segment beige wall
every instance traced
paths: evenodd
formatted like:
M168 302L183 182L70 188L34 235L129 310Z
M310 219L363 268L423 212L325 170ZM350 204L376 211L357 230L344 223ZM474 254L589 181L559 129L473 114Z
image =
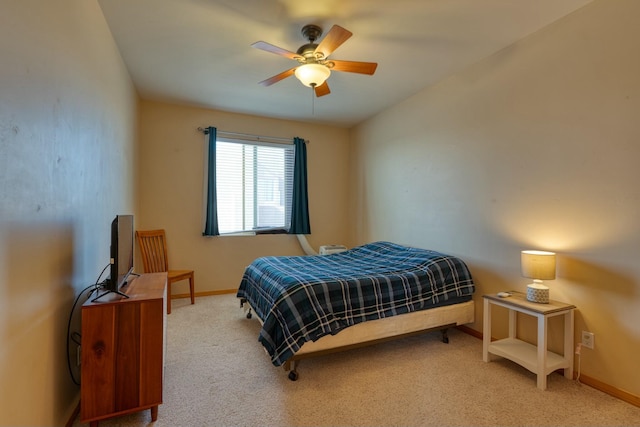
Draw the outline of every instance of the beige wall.
M311 234L306 238L317 251L319 245L345 243L349 233L347 229L348 131L344 129L216 111L199 108L148 101L141 102L139 174L139 206L138 229L166 228L169 250L170 268L195 269L196 293L237 289L245 267L256 257L268 255L301 255L302 251L295 236L283 235L268 235L241 237L203 237L203 173L205 136L196 128L214 126L223 131L292 138L298 136L311 141L307 146L308 168L308 181ZM184 284L173 287L172 294L185 294L188 286ZM138 255L137 270L143 271Z
M467 261L477 282L475 330L482 330L482 294L511 289L524 291L529 280L519 276L519 250L542 249L558 251L557 280L550 282L552 297L577 305L575 341L583 329L595 332L595 349L582 351L582 374L640 397L640 373L637 362L640 351L640 199L639 194L640 118L640 25L640 2L633 0L599 0L516 44L422 92L361 125L353 130L352 175L353 242L387 239L457 254ZM535 340L534 326L531 322L521 333ZM557 325L552 325L553 334L560 335Z
M2 2L0 20L0 213L0 425L64 425L77 405L80 390L72 381L67 368L66 345L67 322L75 296L85 287L95 282L99 273L109 260L109 223L117 213L132 212L135 152L136 95L96 0L21 0ZM73 329L79 330L77 316Z
M519 276L519 250L526 248L552 249L559 253L558 279L551 283L553 297L578 305L575 339L583 328L596 333L596 350L583 350L582 373L640 397L636 358L640 351L640 266L637 261L640 238L640 202L637 191L640 130L634 123L640 110L639 31L633 19L640 15L640 4L632 0L600 0L565 19L370 120L353 131L351 149L347 130L145 101L136 113L136 94L95 0L24 0L3 3L0 24L0 187L0 425L64 425L77 402L78 388L71 382L66 363L66 324L74 297L97 276L108 260L108 224L115 214L135 212L137 228L165 227L168 231L172 265L196 270L197 292L236 289L244 266L257 256L302 253L293 236L201 237L203 135L194 129L212 124L223 130L309 139L309 182L312 231L308 241L315 247L330 243L356 244L381 238L445 251L462 256L469 263L478 284L478 295L513 288L523 290L528 280ZM134 145L138 113L140 130L139 149ZM138 168L137 193L134 189L134 166ZM531 337L531 324L522 333ZM480 320L472 326L481 331Z

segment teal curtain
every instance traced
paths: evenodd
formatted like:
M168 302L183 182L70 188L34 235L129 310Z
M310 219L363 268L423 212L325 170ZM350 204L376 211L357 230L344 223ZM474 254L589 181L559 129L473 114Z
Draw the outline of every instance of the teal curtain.
M219 235L218 220L216 204L216 149L217 129L214 127L208 127L204 132L209 135L208 146L208 168L206 181L207 187L206 213L205 222L205 227L203 235L208 236L215 236Z
M307 173L307 165L306 144L304 139L296 137L294 140L295 151L293 184L291 226L288 234L311 234L310 227L308 208Z

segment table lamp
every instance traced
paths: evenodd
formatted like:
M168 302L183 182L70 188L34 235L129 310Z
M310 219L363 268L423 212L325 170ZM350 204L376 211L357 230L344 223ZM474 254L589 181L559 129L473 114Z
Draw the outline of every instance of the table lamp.
M543 280L551 280L555 279L556 265L555 253L551 252L532 250L525 250L521 252L521 273L523 277L532 278L534 283L527 285L527 300L532 302L541 303L549 303L549 288L543 284Z

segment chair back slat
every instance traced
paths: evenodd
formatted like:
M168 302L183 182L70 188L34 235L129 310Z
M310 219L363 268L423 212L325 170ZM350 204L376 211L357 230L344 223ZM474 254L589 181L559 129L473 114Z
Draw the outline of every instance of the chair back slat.
M168 271L168 262L165 230L136 231L136 236L142 257L143 262L143 266L145 273L164 272Z

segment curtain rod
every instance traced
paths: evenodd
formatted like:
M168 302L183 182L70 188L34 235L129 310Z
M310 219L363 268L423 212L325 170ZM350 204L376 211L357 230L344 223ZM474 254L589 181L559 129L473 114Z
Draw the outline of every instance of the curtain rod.
M217 132L217 136L233 138L244 139L251 141L274 142L280 142L292 144L293 142L293 138L274 137L249 134L244 133L230 132L218 130ZM205 135L208 134L208 130L206 128L198 127L197 130L204 133ZM304 143L308 144L311 142L305 139Z

